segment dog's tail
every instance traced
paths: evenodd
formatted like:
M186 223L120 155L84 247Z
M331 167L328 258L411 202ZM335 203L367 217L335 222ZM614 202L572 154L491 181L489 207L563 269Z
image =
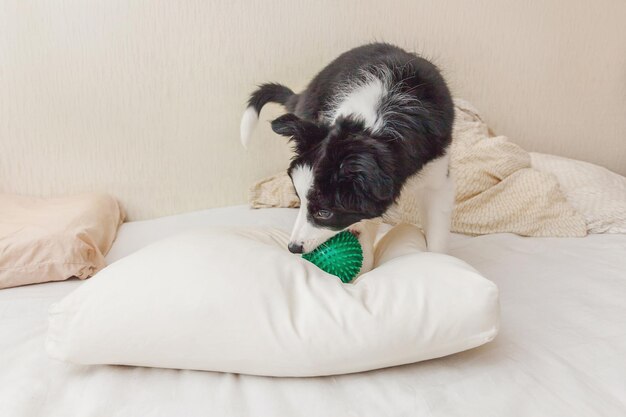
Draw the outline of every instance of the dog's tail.
M258 121L259 115L264 105L270 102L281 104L285 106L290 111L294 111L295 103L297 96L294 92L287 87L283 85L275 83L267 83L259 86L257 90L252 93L248 101L248 106L242 117L240 127L240 137L242 145L247 148L253 131Z

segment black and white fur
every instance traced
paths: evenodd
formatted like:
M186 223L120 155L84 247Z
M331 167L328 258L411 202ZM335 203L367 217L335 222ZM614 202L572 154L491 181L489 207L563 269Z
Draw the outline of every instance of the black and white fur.
M376 43L355 48L341 55L321 71L301 94L296 94L281 84L263 84L252 94L241 122L241 141L246 148L262 107L269 102L281 103L290 112L272 121L272 129L277 133L292 139L296 155L287 169L302 204L291 237L289 248L293 253L307 252L340 231L348 228L358 234L364 233L372 243L376 233L363 226L362 220L378 218L394 205L408 179L417 175L421 185L418 192L422 211L422 222L429 250L441 252L445 251L449 233L454 191L448 168L454 110L450 92L437 68L427 60L388 44Z

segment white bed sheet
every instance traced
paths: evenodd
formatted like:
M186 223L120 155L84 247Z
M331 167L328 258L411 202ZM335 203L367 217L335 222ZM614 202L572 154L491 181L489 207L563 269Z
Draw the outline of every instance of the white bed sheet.
M454 235L451 253L471 264L500 287L502 316L501 332L494 342L470 351L422 363L352 375L302 379L286 379L203 372L112 366L75 366L47 359L43 347L48 306L82 284L75 280L0 290L0 417L64 416L345 416L626 416L626 235L593 235L578 239L522 238L508 233L472 238ZM243 206L205 211L124 225L107 259L112 262L157 239L195 227L218 224L271 225L288 229L295 216L295 209L250 210Z

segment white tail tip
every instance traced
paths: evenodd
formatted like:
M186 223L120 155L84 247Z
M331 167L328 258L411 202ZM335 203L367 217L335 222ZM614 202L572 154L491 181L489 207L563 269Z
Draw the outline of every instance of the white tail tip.
M247 149L253 132L258 122L258 114L253 106L247 108L243 114L241 121L240 128L240 138L242 146Z

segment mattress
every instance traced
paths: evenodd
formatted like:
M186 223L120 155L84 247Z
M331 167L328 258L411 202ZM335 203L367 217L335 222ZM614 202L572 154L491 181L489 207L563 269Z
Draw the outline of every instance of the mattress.
M76 366L48 359L43 348L48 307L82 284L78 279L0 290L0 416L108 416L499 416L626 416L626 235L593 235L583 238L525 238L507 233L479 237L453 235L451 253L474 266L499 286L502 316L501 331L495 341L473 350L426 362L351 375L300 379L259 377L219 373L116 366ZM124 224L106 261L112 262L154 241L179 232L208 225L266 225L289 229L297 212L291 209L252 210L239 206Z

